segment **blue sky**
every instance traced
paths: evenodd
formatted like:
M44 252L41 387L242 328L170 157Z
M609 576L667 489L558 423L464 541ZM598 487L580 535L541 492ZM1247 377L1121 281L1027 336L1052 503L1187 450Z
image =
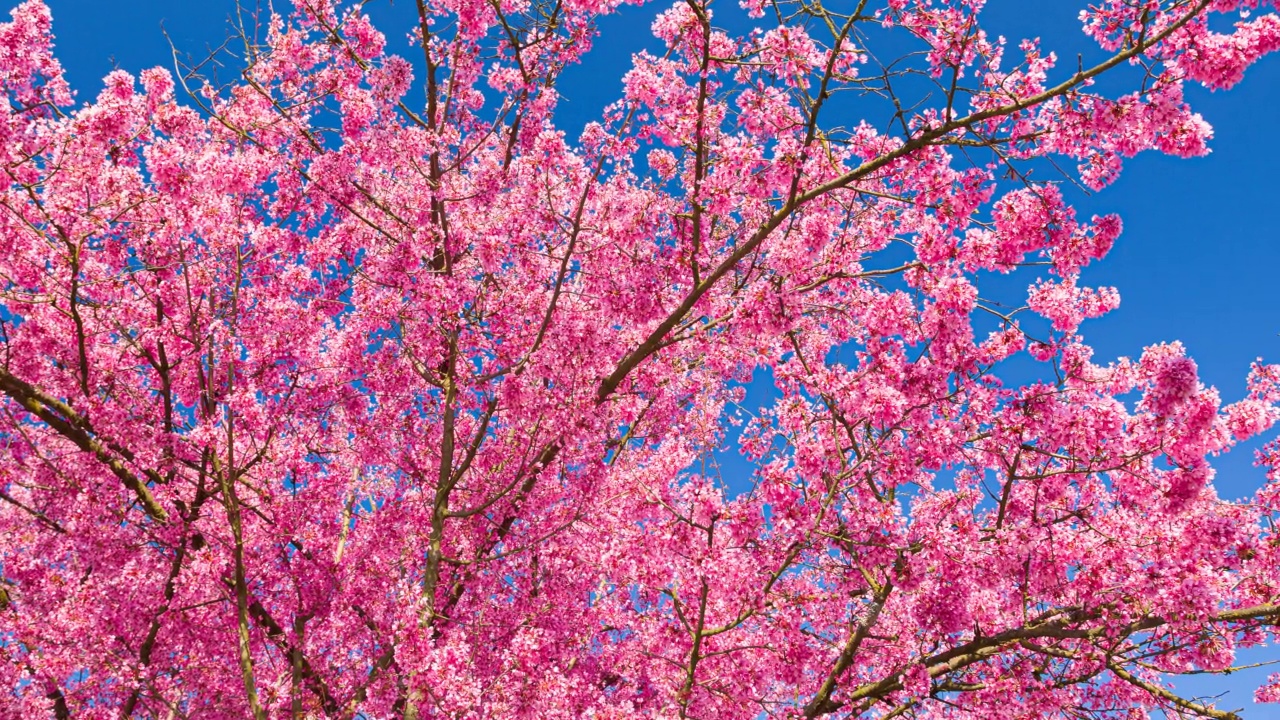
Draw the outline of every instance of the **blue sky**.
M1272 126L1280 111L1280 58L1268 58L1251 70L1241 85L1227 93L1191 88L1187 97L1215 128L1212 155L1186 161L1148 153L1129 162L1117 184L1094 196L1073 195L1081 216L1118 211L1126 229L1109 258L1085 271L1086 283L1119 287L1122 307L1105 318L1085 323L1083 332L1101 361L1125 355L1137 356L1146 344L1181 339L1200 366L1202 380L1219 388L1228 403L1242 396L1248 365L1257 357L1280 363L1280 184L1280 144ZM169 47L161 30L162 22L179 49L197 56L226 37L232 0L46 0L53 10L58 53L81 100L91 99L101 87L99 79L115 66L133 73L155 65L172 66ZM567 72L559 89L566 97L560 122L571 135L621 93L620 79L631 53L655 44L648 32L649 20L666 2L632 9L601 23L606 39L598 42L586 63ZM1041 37L1044 49L1056 51L1070 69L1077 53L1097 53L1079 31L1077 15L1084 2L1061 0L990 0L985 16L989 32L1006 35L1014 45L1022 37ZM1247 448L1217 462L1219 494L1232 499L1248 497L1264 480ZM1222 707L1251 707L1249 690L1266 671L1179 683L1185 689L1208 695L1231 691ZM395 49L402 48L413 10L412 0L375 0L368 6ZM750 387L749 401L770 396L767 380ZM1255 705L1247 717L1275 717L1280 711ZM732 3L723 3L722 18L736 12ZM1250 653L1251 662L1262 660L1267 653Z

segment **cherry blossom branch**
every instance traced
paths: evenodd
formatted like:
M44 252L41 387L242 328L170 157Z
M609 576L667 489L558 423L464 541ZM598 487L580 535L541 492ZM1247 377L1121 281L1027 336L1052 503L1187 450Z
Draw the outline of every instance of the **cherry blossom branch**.
M1035 623L1000 632L990 636L977 637L970 641L927 657L921 660L932 678L938 678L960 669L985 661L1000 654L1009 646L1039 639L1060 639L1097 640L1110 637L1125 638L1137 633L1159 628L1170 623L1166 619L1153 616L1141 619L1117 629L1104 626L1090 628L1076 627L1075 623L1102 616L1102 609L1088 613L1060 610L1047 615ZM820 708L809 703L815 709L807 717L814 718L833 712L858 701L875 701L903 688L903 669L877 682L862 684L837 701L829 701ZM1225 611L1214 616L1211 622L1230 622L1269 621L1280 616L1280 605L1260 605L1251 607Z
M854 170L802 193L794 194L748 239L739 246L681 301L677 308L658 324L639 345L624 355L610 374L601 381L596 394L598 404L609 398L628 375L659 348L663 339L693 308L706 293L745 258L751 254L796 211L813 200L848 186L895 161L945 138L952 133L990 119L1006 116L1070 92L1100 74L1142 53L1161 42L1200 14L1210 4L1210 0L1200 0L1193 9L1156 35L1131 47L1045 91L998 107L977 111L961 118L943 123L910 139L897 148L864 163Z
M129 489L135 494L139 503L148 516L159 522L168 522L168 513L156 500L147 485L126 467L124 461L132 460L132 454L109 442L104 442L95 435L87 420L61 401L46 394L11 374L8 370L0 368L0 390L55 431L73 443L83 451L90 453L103 464ZM163 479L152 469L143 472L151 482L162 483Z

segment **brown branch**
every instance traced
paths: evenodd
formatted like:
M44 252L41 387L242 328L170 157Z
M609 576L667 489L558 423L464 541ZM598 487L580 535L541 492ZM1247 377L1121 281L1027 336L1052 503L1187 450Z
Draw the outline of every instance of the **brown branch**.
M289 642L283 628L258 599L251 599L247 605L247 614L265 633L268 639L274 643L292 659L297 658L300 675L308 689L319 699L327 717L339 714L339 706L322 677L316 671L300 648ZM229 590L234 591L234 584L228 579L224 578L223 582Z
M167 612L176 591L176 581L181 569L187 550L187 543L185 537L183 542L177 547L163 591L164 600L161 606L154 614L149 625L147 633L139 650L138 656L140 665L146 667L150 665L154 648L157 641L162 619ZM122 707L121 717L131 717L141 696L142 688L137 688L130 695Z
M0 391L47 424L52 429L73 443L83 451L91 453L133 492L147 515L158 522L167 522L169 518L167 511L157 502L147 485L125 466L124 460L132 460L132 454L95 436L87 420L67 405L14 376L5 369L0 368ZM158 482L163 479L152 469L143 472L151 482Z
M921 660L928 668L931 677L938 678L998 655L1011 645L1028 647L1027 641L1044 638L1088 640L1096 640L1106 637L1128 637L1136 633L1154 629L1167 625L1169 620L1155 616L1144 618L1117 629L1102 627L1085 628L1072 625L1102 617L1106 609L1101 608L1088 612L1052 611L1040 616L1039 621L988 636L977 637L972 640ZM805 716L811 718L831 713L858 700L876 700L901 689L902 669L882 679L861 685L840 701L830 701L823 707ZM1280 616L1280 605L1266 604L1221 612L1208 620L1211 622L1241 622L1253 620L1273 621Z
M56 521L48 517L45 513L28 506L10 495L6 492L0 490L0 499L10 503L21 509L31 515L47 527L60 534L66 534L66 530Z
M1203 717L1213 718L1217 720L1241 720L1239 715L1228 711L1221 711L1186 699L1164 688L1142 680L1111 660L1107 660L1107 666L1110 671L1122 680L1178 707Z
M843 705L832 700L832 695L837 688L840 677L852 664L861 645L876 622L893 588L892 582L886 582L878 592L867 616L857 627L835 662L819 690L804 708L804 718L811 719L837 710Z

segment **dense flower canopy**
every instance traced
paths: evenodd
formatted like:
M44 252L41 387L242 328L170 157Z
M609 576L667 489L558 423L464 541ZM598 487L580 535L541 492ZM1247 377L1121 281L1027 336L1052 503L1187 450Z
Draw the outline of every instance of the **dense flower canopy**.
M395 57L359 3L307 0L247 19L231 45L211 61L108 76L95 100L76 106L54 54L49 8L26 0L0 28L0 152L8 179L0 199L0 662L6 715L29 717L254 718L1043 718L1235 717L1171 687L1179 673L1231 670L1237 648L1274 642L1280 610L1280 447L1260 453L1271 481L1246 503L1224 502L1214 490L1212 458L1280 421L1280 366L1255 365L1244 397L1225 404L1177 342L1151 346L1138 358L1096 362L1079 327L1119 305L1117 289L1083 286L1080 269L1104 258L1122 231L1119 217L1079 217L1068 185L1102 190L1139 151L1203 155L1212 130L1183 100L1188 82L1225 90L1280 43L1280 17L1259 0L1099 0L1079 16L1099 59L1062 64L1034 41L1010 42L983 32L980 0L817 2L683 0L660 12L651 29L666 52L636 54L617 101L575 138L558 128L558 74L585 58L615 0L421 0L400 10L419 56ZM744 382L767 370L780 397L749 417L737 446L757 469L733 495L708 462L727 443ZM1000 273L1027 278L1023 295L993 299L978 287ZM747 15L757 30L725 30L716 17ZM1255 695L1280 702L1280 674ZM1035 364L1039 382L1007 368ZM1033 181L1031 167L1061 170Z

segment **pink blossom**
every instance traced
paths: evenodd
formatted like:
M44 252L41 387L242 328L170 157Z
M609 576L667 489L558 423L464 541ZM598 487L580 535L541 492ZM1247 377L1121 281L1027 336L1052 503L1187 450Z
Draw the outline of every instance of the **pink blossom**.
M1154 414L1163 416L1171 414L1194 395L1198 386L1197 367L1194 361L1185 357L1170 357L1162 363L1156 373L1154 384L1146 397Z

